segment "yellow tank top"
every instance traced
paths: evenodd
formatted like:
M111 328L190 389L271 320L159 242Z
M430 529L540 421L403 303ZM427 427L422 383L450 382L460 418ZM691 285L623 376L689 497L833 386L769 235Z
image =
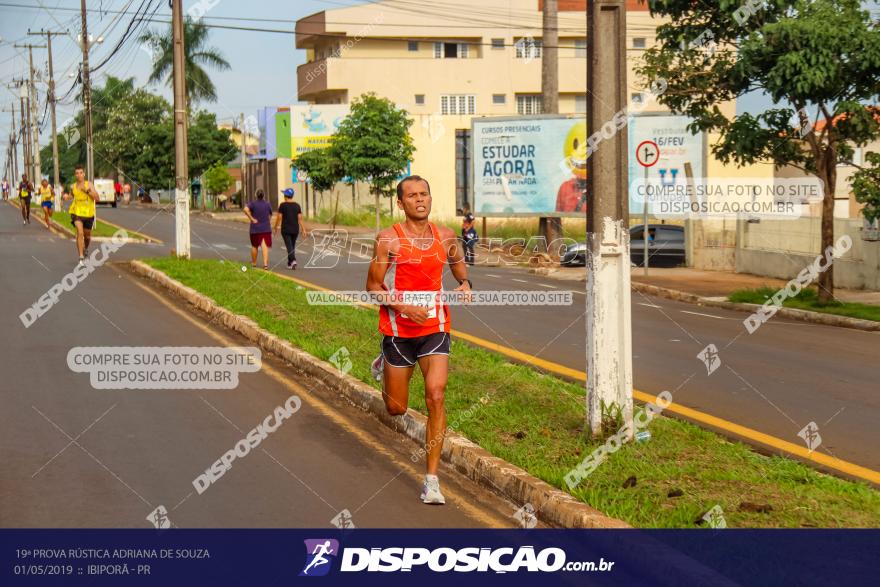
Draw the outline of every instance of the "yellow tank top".
M54 195L51 187L49 186L44 187L40 185L39 191L41 198L42 202L50 201L54 200Z
M70 207L69 214L85 218L95 217L95 202L88 196L89 182L84 183L85 190L80 190L75 182L71 190L73 197L73 202Z

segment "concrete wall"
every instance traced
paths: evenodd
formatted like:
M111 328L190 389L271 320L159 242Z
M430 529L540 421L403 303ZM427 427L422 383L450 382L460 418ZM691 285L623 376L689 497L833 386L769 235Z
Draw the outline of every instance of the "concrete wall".
M774 221L765 220L756 224L742 223L739 242L737 243L735 269L740 272L790 280L820 254L819 218L801 218L787 221L778 220ZM836 286L847 288L880 290L880 242L863 241L861 237L862 220L834 219L835 238L848 234L852 240L852 248L839 259L835 259L834 280Z

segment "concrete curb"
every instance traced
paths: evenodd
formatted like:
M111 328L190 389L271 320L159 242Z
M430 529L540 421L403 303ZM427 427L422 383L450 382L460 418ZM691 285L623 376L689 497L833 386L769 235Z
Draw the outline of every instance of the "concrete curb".
M737 303L705 297L672 289L631 281L631 287L635 291L668 299L710 307L714 307L750 313L754 313L761 306L757 304ZM817 312L783 307L778 309L777 315L795 320L811 323L855 329L866 331L880 331L880 322Z
M128 263L133 272L165 288L218 321L222 325L241 334L267 352L273 353L290 363L295 370L324 384L328 392L340 394L355 406L375 416L386 426L405 435L421 446L425 437L426 417L411 409L401 416L388 416L380 392L299 349L261 328L251 319L233 313L217 305L213 300L173 279L164 273L136 260ZM447 435L442 458L469 479L505 497L519 505L532 504L539 518L549 525L568 528L629 528L625 522L607 516L570 495L529 474L520 468L492 455L486 450L457 433Z

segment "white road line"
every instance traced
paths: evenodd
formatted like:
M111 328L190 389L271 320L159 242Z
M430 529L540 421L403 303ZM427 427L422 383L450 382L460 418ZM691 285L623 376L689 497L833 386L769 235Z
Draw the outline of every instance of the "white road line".
M486 276L496 278L500 278L500 276L492 274L486 274Z
M636 304L638 305L653 308L661 308L661 306L652 304L644 303L640 303L640 302Z
M707 317L718 319L726 320L727 319L733 319L731 318L723 317L714 315L696 312L681 310L679 311L682 313Z
M515 278L511 278L512 281L514 281L522 283L529 283L528 281L520 279Z
M586 292L578 290L568 290L571 291L573 293L584 295L586 295Z
M546 288L557 289L557 287L552 285L540 283L536 284L538 285Z

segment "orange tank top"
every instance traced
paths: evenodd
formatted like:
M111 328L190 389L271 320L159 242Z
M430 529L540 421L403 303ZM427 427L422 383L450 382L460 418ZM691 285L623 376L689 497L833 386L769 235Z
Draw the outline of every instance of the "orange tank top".
M448 307L434 299L432 292L442 292L442 273L447 260L446 251L434 224L429 224L432 236L429 246L422 248L425 243L414 243L412 239L406 236L400 223L393 226L400 242L399 251L392 259L385 277L385 284L389 292L403 294L404 303L426 307L428 311L428 318L424 324L419 325L405 315L385 306L380 306L380 320L379 329L384 335L412 338L450 330L450 316ZM405 292L420 292L410 296Z

